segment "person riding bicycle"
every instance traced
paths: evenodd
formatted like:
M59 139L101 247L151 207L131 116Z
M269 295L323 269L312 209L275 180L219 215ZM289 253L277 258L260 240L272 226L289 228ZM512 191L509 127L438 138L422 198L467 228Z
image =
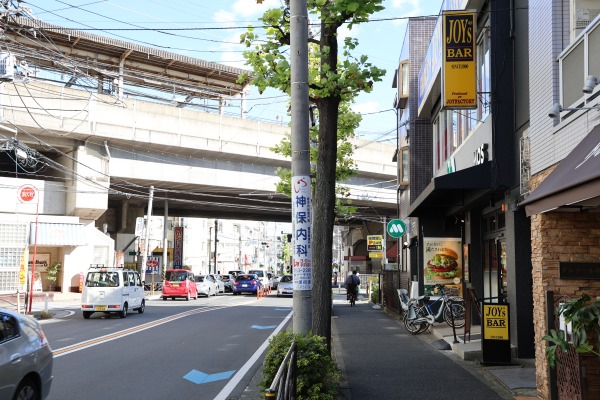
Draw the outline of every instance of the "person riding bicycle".
M355 299L358 295L358 288L360 285L360 279L358 275L356 270L353 270L351 276L350 274L346 280L345 284L347 291L347 299L350 299L350 294L354 293Z

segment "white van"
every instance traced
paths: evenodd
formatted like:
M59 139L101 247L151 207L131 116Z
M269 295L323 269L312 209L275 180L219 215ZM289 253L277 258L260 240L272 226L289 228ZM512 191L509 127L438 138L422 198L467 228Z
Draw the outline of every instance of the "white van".
M126 318L128 310L137 310L140 314L144 312L145 308L145 294L141 279L137 271L114 268L92 268L87 273L82 293L81 308L84 319L89 319L94 312L111 313L117 313L122 318Z

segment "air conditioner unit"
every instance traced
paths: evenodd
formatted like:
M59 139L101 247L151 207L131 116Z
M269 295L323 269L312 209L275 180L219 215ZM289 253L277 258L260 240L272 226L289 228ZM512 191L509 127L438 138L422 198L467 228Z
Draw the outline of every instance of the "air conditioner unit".
M0 81L14 81L15 73L15 67L16 61L15 56L8 52L0 52Z
M583 29L589 25L600 13L600 9L576 9L575 28L578 29Z

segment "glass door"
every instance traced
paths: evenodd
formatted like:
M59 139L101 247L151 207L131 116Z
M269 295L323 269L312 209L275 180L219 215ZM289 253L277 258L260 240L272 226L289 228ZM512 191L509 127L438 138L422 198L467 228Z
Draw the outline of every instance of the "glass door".
M506 242L497 238L492 238L484 240L484 257L483 280L484 300L491 302L505 302L507 294L508 284L508 277L506 267Z

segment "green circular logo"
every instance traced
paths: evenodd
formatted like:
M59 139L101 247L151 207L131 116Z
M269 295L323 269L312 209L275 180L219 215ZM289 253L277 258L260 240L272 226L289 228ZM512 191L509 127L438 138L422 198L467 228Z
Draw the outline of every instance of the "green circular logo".
M399 238L403 236L406 231L406 227L404 223L404 222L399 219L393 219L388 223L387 228L387 232L391 237L395 238Z

